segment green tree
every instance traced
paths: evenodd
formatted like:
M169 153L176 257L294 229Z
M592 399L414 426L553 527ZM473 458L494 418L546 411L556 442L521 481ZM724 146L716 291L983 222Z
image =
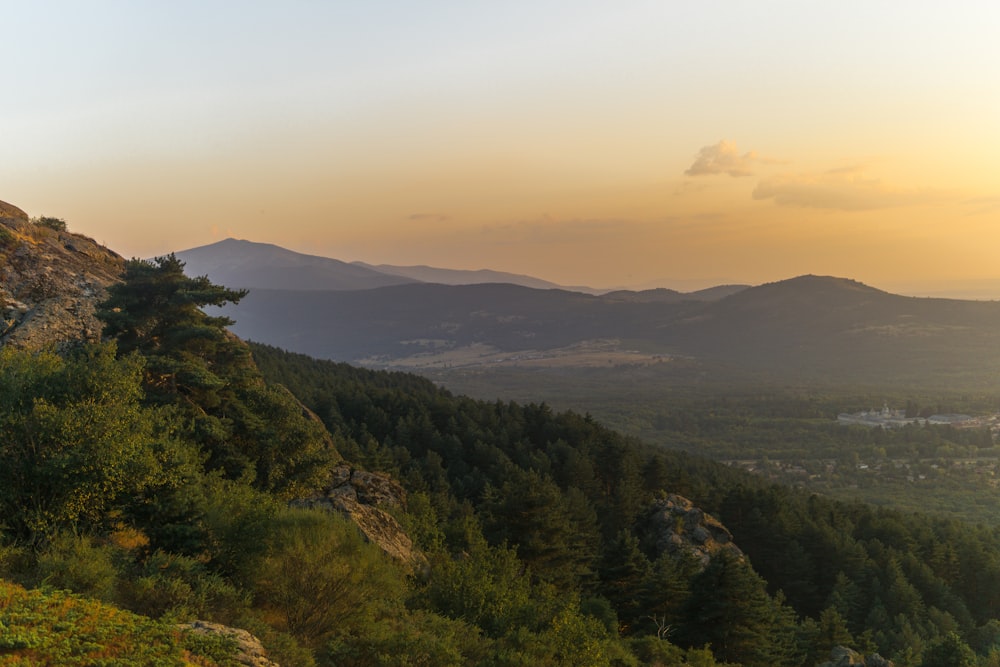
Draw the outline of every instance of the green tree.
M228 317L207 315L201 308L237 303L247 294L246 290L232 290L211 283L206 276L192 278L184 275L184 263L171 254L150 261L135 259L126 262L124 281L109 288L109 296L100 306L96 314L104 323L104 334L117 340L121 355L137 350L148 359L147 384L156 395L186 396L203 407L213 407L221 401L220 391L227 386L226 378L233 375L235 369L248 367L249 352L224 331L233 321Z
M579 491L565 494L548 478L534 471L511 468L501 488L488 487L483 498L484 532L493 544L506 542L517 546L518 556L539 579L561 586L575 587L591 578L595 556L592 546L599 541L595 514Z
M621 632L628 634L635 630L635 625L647 616L659 610L647 607L642 595L644 585L649 578L652 569L648 560L640 549L638 540L629 530L622 530L615 539L606 548L599 565L600 593L610 601L619 618Z
M35 354L6 348L0 350L0 494L4 522L14 534L36 542L61 527L82 528L106 524L110 510L120 508L158 479L162 468L153 451L153 417L140 406L142 361L133 355L116 360L114 345L87 346L67 358L44 352Z
M949 632L943 637L931 644L924 653L921 665L923 667L976 667L977 659L971 648L954 632Z
M777 613L779 605L767 595L764 582L745 561L727 551L721 551L714 555L706 569L692 581L690 597L686 609L686 622L681 631L684 641L690 646L710 645L717 660L735 662L750 667L778 664L795 664L793 657L787 654L787 646L782 646L788 619Z
M193 278L184 275L184 264L172 254L149 261L132 259L127 263L123 282L109 288L109 296L96 313L105 322L104 333L117 339L120 355L135 351L146 358L145 384L149 403L172 405L180 412L177 423L184 426L179 436L198 444L208 456L207 469L222 470L229 479L253 479L258 487L288 496L316 486L326 465L337 457L331 439L318 419L311 418L292 394L280 386L267 386L254 364L248 346L224 329L234 321L226 317L206 315L202 308L238 302L247 292L214 285L205 276Z
M498 637L525 623L531 615L532 586L529 577L515 551L504 545L491 547L480 538L471 545L471 551L456 558L445 556L434 564L423 597L430 609L447 617L462 620L480 628L489 636Z

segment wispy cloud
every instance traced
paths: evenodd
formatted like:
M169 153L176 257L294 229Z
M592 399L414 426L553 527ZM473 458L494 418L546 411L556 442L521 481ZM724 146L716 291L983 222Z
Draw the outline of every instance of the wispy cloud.
M411 221L445 222L451 219L450 215L435 213L413 213L406 218Z
M854 166L816 173L783 174L761 180L752 193L754 200L773 200L776 205L849 211L861 211L912 205L940 203L954 198L949 193L928 188L903 188L886 183L879 179L867 176L863 168Z
M755 152L751 151L740 154L735 143L722 140L715 144L701 148L694 162L684 173L689 176L697 176L727 174L732 177L741 177L752 176L754 172L752 166L761 160Z

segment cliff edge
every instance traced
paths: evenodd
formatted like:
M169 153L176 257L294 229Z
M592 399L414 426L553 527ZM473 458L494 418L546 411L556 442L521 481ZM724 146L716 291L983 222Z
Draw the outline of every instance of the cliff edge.
M121 279L124 267L124 258L84 236L33 222L25 212L15 206L0 201L0 344L38 350L49 345L62 346L79 340L100 341L102 325L94 316L96 305L106 298L106 288Z

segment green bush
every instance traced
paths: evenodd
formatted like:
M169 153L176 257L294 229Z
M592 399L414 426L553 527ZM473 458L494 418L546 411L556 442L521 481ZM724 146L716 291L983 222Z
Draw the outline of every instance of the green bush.
M276 627L287 631L307 645L317 647L335 633L346 633L359 626L372 623L380 607L386 605L401 605L406 585L403 573L378 547L365 541L355 525L342 517L321 511L288 509L279 514L270 532L268 553L254 574L253 586L257 605L281 619Z
M63 232L67 231L67 225L66 221L60 218L45 216L41 216L32 220L33 223L39 226L45 227L59 232Z
M248 597L222 577L212 572L202 563L194 558L157 551L147 558L130 578L120 584L122 604L134 612L156 618L165 617L180 622L203 618L229 623L249 607Z
M64 533L60 533L51 539L47 549L38 555L36 573L37 579L44 587L67 590L104 601L114 601L116 584L119 573L115 560L115 550L112 546L95 544L91 538Z

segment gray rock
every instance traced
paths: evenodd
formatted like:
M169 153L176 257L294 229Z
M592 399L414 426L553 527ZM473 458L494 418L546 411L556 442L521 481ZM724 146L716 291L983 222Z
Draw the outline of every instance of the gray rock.
M836 646L831 649L830 658L827 662L822 663L817 667L893 667L893 662L882 657L876 653L866 657L851 648L843 646Z
M197 620L191 623L178 626L181 630L194 633L226 637L236 642L238 648L238 652L235 658L238 663L250 667L280 667L280 665L267 657L267 653L259 639L247 631L215 623Z
M731 533L716 519L695 506L689 499L671 493L664 498L653 502L647 510L645 524L639 527L646 535L646 544L651 547L658 553L666 553L678 556L685 555L695 557L703 567L707 566L713 555L725 549L741 559L745 557L733 542Z
M32 223L21 210L0 201L0 303L3 325L0 329L0 345L10 345L27 349L38 349L52 345L63 347L82 341L93 342L99 340L103 325L94 315L97 306L106 296L106 288L121 280L125 264L122 257L82 235L59 231Z
M337 512L353 521L368 541L378 546L388 555L413 571L425 570L428 564L425 556L414 547L411 539L396 519L381 507L405 507L405 491L399 483L386 474L353 469L346 463L332 469L327 485L321 491L291 502L290 506L314 508Z

